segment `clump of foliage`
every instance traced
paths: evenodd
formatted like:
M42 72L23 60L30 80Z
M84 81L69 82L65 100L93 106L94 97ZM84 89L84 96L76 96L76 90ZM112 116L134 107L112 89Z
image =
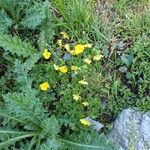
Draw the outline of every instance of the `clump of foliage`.
M57 24L56 18L52 14L51 4L47 1L43 2L36 2L26 1L22 2L16 1L1 1L1 17L4 19L1 22L0 48L1 47L3 57L2 61L9 65L2 75L1 84L2 91L0 116L1 116L0 144L0 148L5 149L13 148L34 149L67 149L69 147L84 149L84 148L95 149L105 149L109 148L114 149L112 144L108 142L104 135L100 135L87 126L91 124L83 117L91 116L96 117L100 108L99 101L95 96L95 100L87 96L88 92L88 88L85 88L89 83L85 81L87 73L92 69L92 65L79 61L82 59L92 59L94 56L99 57L92 61L95 67L102 62L96 59L100 60L102 56L99 52L95 50L91 53L90 50L93 46L86 40L73 41L65 32L57 33L58 37L54 37ZM30 42L31 38L33 38L36 31L38 35L37 41ZM30 29L31 33L29 36L23 33L25 37L23 37L21 31L23 32ZM68 49L68 43L75 50ZM7 85L11 83L9 91ZM97 109L93 110L93 109L97 104ZM6 84L4 88L2 82ZM84 95L82 99L80 95ZM79 42L83 44L76 44ZM70 139L74 137L73 141ZM12 5L11 9L8 8ZM85 53L82 52L86 49ZM78 4L77 2L73 4Z
M150 111L149 86L150 80L149 56L150 58L149 49L150 45L147 28L149 25L147 10L137 15L132 14L126 18L126 12L131 9L128 3L122 3L122 0L115 2L110 6L114 8L113 16L104 17L102 12L99 17L94 14L94 1L68 0L55 0L35 1L25 0L21 1L15 0L0 1L0 52L1 56L0 61L0 121L1 125L0 134L0 149L39 149L43 150L56 149L66 150L67 149L93 149L114 150L118 148L108 140L105 135L94 130L92 123L86 118L89 117L104 124L104 131L107 133L117 115L124 109L128 107L135 107L143 111ZM145 5L146 1L135 3L141 6L141 3ZM143 15L145 19L143 24L141 21ZM121 24L118 23L118 17L120 20ZM103 10L107 12L107 7ZM98 17L102 18L101 21Z

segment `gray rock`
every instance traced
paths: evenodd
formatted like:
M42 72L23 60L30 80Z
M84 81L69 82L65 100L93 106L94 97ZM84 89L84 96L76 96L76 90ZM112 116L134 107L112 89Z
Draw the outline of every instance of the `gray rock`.
M67 53L65 53L62 59L65 61L70 60L71 59L71 55Z
M123 112L119 115L114 124L114 128L110 134L109 132L108 138L116 142L120 145L120 150L150 150L150 112L146 113L141 112L130 108L122 111Z
M125 66L123 66L118 69L118 70L123 73L126 73L127 71L127 67Z
M103 124L90 118L90 117L85 118L92 124L92 128L96 130L96 131L100 131L104 126Z

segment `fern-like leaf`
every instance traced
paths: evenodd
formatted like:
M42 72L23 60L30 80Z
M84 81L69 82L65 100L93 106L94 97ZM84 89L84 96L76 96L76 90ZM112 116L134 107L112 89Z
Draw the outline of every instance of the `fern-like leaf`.
M0 145L0 147L1 149L6 147L7 146L8 146L16 142L17 141L19 141L26 138L34 136L36 134L25 134L27 135L23 135L13 138L10 139L5 142L1 142Z
M20 62L22 61L16 60L15 62L15 66L14 73L17 75L16 80L19 83L20 87L21 90L27 92L27 88L29 93L30 90L30 93L28 94L32 93L32 94L34 93L33 90L34 92L33 88L31 93L32 79L27 77L28 76L28 72L31 70L34 65L38 60L40 58L39 54L34 54L23 63Z
M45 143L40 146L40 150L51 150L49 149L55 150L59 150L61 146L61 144L57 141L53 139L48 139L46 143Z
M97 132L93 131L91 134L85 133L84 132L81 136L77 137L77 135L73 135L73 136L69 138L69 140L64 140L64 139L61 141L65 143L63 144L69 145L67 146L71 149L78 150L80 149L81 150L118 150L117 146L113 144L109 141L107 140L106 136L102 134L103 135L99 135ZM70 138L71 139L73 140L71 142Z
M50 118L46 118L46 119L42 121L41 126L43 129L43 134L47 135L47 137L55 138L59 131L59 129L60 127L58 122L56 118L54 117L56 116L51 116Z
M27 124L25 122L7 113L5 113L4 109L2 113L2 111L0 111L0 117L6 118L12 120L16 121L17 122L23 124Z
M31 1L32 0L20 0L22 1L18 0L0 0L0 9L2 9L12 18L15 23L18 23L20 19L22 16L22 10L29 5L30 5Z
M37 50L35 48L34 49L30 43L23 42L21 39L15 36L13 37L10 35L4 34L0 34L0 47L1 47L5 50L11 52L13 54L17 54L19 56L27 57L35 53L36 53Z
M15 93L11 94L9 93L5 95L3 95L3 97L6 103L7 107L8 110L10 114L12 114L18 118L23 120L23 121L27 123L30 122L31 128L39 125L40 124L42 119L45 118L45 111L40 100L39 99L34 97L34 93L32 94ZM30 92L32 92L31 90Z
M42 24L42 23L46 17L45 9L45 5L44 5L41 3L36 3L30 7L26 12L26 16L25 17L22 21L22 25L25 27L32 29L34 29L38 26Z
M12 25L12 21L7 15L4 11L0 11L0 31L1 33L6 32L7 32L9 27Z
M46 18L43 24L42 24L40 29L41 33L40 33L38 42L40 50L43 50L47 45L47 43L51 43L52 39L55 34L55 29L57 28L56 25L56 21L55 23L54 18L52 14L53 14L52 9L50 9L51 5L47 0L45 3L44 1L45 8Z

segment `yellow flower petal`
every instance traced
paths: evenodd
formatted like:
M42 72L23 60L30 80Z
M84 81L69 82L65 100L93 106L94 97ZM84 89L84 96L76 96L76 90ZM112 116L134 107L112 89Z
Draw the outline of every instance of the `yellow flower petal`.
M68 52L70 49L70 45L69 44L65 44L64 47Z
M92 48L92 44L85 44L84 47L87 48Z
M61 66L61 68L60 66L58 70L63 73L67 73L68 72L68 68L65 66Z
M53 66L55 70L59 70L59 65L58 67L55 63Z
M95 55L93 58L94 61L98 61L102 59L104 56L101 54L97 54L99 55Z
M90 104L86 101L81 103L85 106L88 106Z
M62 47L62 40L60 38L59 40L57 40L58 45L61 49Z
M83 118L84 119L80 119L81 124L83 124L85 126L90 126L91 125L91 121L90 123L87 119Z
M69 50L68 52L73 55L76 55L74 50Z
M83 44L77 44L74 48L74 53L75 55L79 55L79 54L83 53L84 49L85 48Z
M85 63L90 64L91 64L91 60L89 58L85 58L84 61Z
M88 82L84 80L81 80L77 83L84 85L88 85Z
M69 37L67 33L65 32L60 32L60 33L63 37L65 39L69 39Z
M73 99L77 101L82 98L81 97L79 94L78 94L73 94Z
M79 68L78 67L73 65L72 67L71 65L71 70L76 72L76 70L77 72Z
M46 91L48 90L50 86L49 86L48 82L45 82L39 85L39 86L41 90Z
M48 52L48 49L45 49L43 53L43 57L46 59L49 59L51 56L51 52Z

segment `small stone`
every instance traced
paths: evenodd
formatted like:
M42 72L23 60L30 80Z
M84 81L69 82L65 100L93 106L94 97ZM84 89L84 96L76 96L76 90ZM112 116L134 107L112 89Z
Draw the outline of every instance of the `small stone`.
M71 59L71 55L66 53L67 54L64 54L62 59L65 61L70 60Z
M127 71L127 67L125 66L123 66L119 68L119 71L123 73L126 73Z

